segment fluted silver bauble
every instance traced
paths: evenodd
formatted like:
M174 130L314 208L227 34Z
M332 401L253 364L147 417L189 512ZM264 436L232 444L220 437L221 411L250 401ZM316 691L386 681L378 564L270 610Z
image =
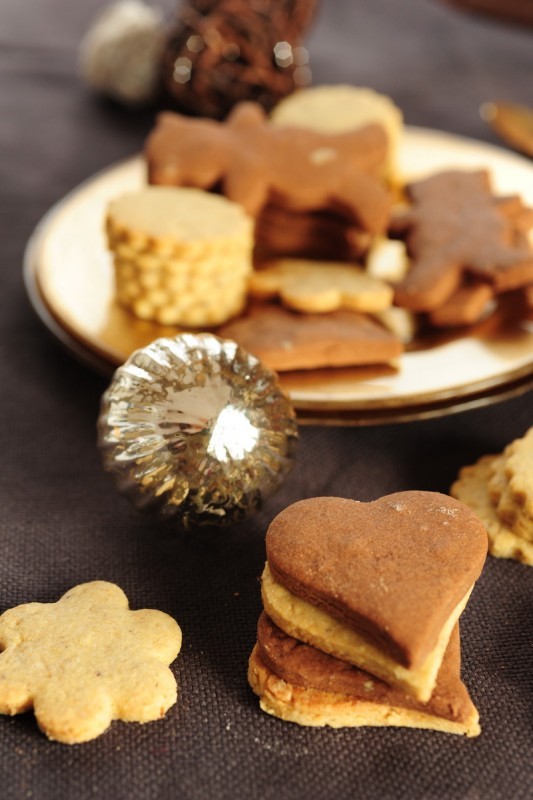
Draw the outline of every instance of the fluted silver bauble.
M259 507L264 499L276 490L291 467L297 436L297 425L291 404L279 387L276 374L236 344L209 334L185 334L170 338L162 338L133 353L124 365L118 369L103 397L98 425L98 443L103 456L104 468L114 476L118 488L140 509L150 510L187 528L212 525L225 526L239 521Z

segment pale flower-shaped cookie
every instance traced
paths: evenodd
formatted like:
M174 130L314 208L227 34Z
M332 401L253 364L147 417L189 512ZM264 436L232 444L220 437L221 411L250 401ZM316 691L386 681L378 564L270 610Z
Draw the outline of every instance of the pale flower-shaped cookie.
M0 713L13 715L33 708L39 726L50 739L72 744L90 740L104 732L113 720L145 722L161 718L177 699L176 681L168 666L176 657L181 647L181 631L176 621L163 612L149 609L129 611L127 597L117 585L103 581L95 581L74 587L54 603L28 603L8 610L0 616Z
M371 313L382 311L392 305L393 289L382 281L367 274L362 268L352 264L304 259L283 258L273 261L265 268L254 272L251 277L249 287L250 294L255 297L265 299L278 296L284 305L295 310L308 313L326 313L342 308Z

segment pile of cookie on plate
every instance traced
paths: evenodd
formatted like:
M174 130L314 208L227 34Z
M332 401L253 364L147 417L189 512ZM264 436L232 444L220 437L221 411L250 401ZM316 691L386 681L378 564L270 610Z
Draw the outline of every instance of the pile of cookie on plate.
M479 735L478 714L460 677L459 619L484 564L488 537L480 520L468 507L450 497L432 492L412 491L396 493L367 504L334 496L302 500L285 509L272 522L266 534L267 561L262 578L263 613L259 619L256 644L250 656L248 678L264 712L303 725L340 727L391 726L426 728L470 736Z
M522 310L533 308L533 248L529 238L533 214L518 195L496 196L487 170L452 170L430 174L410 183L405 181L398 168L398 148L403 128L402 113L389 98L368 89L339 85L301 89L279 102L269 116L256 102L238 103L224 122L163 111L146 142L147 186L113 201L107 211L108 244L114 255L117 300L137 317L180 328L208 329L234 340L278 371L373 364L400 364L403 350L421 330L461 330L485 318L503 298Z

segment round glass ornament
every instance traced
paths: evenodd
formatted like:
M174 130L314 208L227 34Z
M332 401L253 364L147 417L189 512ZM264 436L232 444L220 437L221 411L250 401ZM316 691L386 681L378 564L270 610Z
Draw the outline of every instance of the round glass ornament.
M263 501L278 488L291 466L298 435L296 419L290 402L279 386L276 374L235 343L209 334L183 334L170 338L162 338L133 353L117 371L103 396L98 424L98 445L102 454L104 469L112 474L119 490L127 496L138 509L152 511L162 518L176 522L180 527L227 526L238 522L260 507Z
M82 39L80 47L80 66L82 75L91 88L126 105L139 106L154 102L158 98L160 62L166 37L163 12L152 5L148 5L142 0L118 0L102 9Z

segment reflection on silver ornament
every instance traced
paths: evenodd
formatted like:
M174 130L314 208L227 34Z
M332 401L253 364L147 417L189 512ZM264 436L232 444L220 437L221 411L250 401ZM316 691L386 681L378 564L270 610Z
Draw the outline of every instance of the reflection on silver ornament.
M136 507L153 511L188 528L204 525L226 526L239 521L259 507L264 499L277 489L290 468L297 437L297 425L291 404L279 387L275 373L234 343L208 334L182 334L173 338L160 339L137 351L117 371L103 398L98 425L98 441L105 469L114 475L119 490L127 495Z

